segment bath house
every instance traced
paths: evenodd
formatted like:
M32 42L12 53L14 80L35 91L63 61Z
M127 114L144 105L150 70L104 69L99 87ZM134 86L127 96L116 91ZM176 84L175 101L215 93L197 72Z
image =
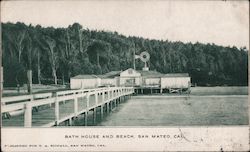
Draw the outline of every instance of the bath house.
M184 92L188 92L190 91L191 83L191 78L188 73L174 73L164 74L156 71L146 70L135 70L131 68L128 69L124 71L112 71L102 75L78 75L70 79L70 88L73 89L92 88L105 87L110 86L108 87L123 86L131 86L135 88L135 92L138 93L144 94L145 93L162 93L167 92L172 93L177 92L179 93Z

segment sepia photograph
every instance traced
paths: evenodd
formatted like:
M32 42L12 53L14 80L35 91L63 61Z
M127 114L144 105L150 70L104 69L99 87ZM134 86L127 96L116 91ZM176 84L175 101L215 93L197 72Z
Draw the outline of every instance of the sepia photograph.
M87 0L77 1L59 0L55 1L19 0L17 1L1 1L1 131L2 151L43 151L108 151L183 151L190 150L206 151L208 146L212 151L223 151L228 150L245 151L249 150L249 110L248 91L249 15L249 1L163 1L133 0L107 1L97 0L91 1ZM63 143L69 140L73 143L85 142L86 138L104 138L106 143L107 138L112 138L109 145L116 139L118 149L109 147L108 144L97 144L92 146L86 145L89 149L83 149L84 145L66 145L52 146L36 144L32 146L21 144L21 139L28 139L27 143L39 142L44 142L51 137L62 136L61 129L68 133L63 135ZM146 150L135 145L141 142L141 138L147 138L148 142L142 140L141 144L146 144L155 138L169 140L170 146L162 146L167 143L159 143L158 147L151 147ZM19 131L23 134L30 131L37 135L39 130L43 132L45 138L33 137L17 135ZM120 138L132 138L135 147L122 143ZM178 140L184 146L178 149L170 140ZM179 133L160 134L150 133L159 130ZM199 141L190 137L203 135L207 135L198 139L203 145L195 145ZM10 140L13 133L17 136L16 140ZM212 136L218 136L213 140L204 140ZM114 132L107 135L102 134L106 131ZM88 131L88 135L78 133ZM132 130L123 133L127 128ZM208 135L207 130L214 132ZM181 129L186 129L186 135Z

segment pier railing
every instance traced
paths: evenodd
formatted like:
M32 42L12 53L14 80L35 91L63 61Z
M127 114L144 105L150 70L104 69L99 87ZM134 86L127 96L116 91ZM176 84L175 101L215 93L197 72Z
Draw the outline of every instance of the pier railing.
M134 93L134 89L131 87L109 87L107 88L97 88L93 89L73 90L61 91L54 93L48 93L29 95L18 96L8 97L2 98L1 105L2 103L1 110L2 114L11 112L16 111L21 111L23 114L23 123L24 127L30 127L34 125L37 126L49 126L60 125L58 124L67 120L71 121L75 117L83 113L87 114L89 110L94 109L100 106L103 112L103 105L123 96L126 96ZM34 109L38 109L43 106L47 106L48 109L50 109L46 117L50 117L43 121L36 119L40 117L33 114ZM69 106L63 107L66 101ZM41 119L45 119L41 115ZM41 113L43 115L47 114Z

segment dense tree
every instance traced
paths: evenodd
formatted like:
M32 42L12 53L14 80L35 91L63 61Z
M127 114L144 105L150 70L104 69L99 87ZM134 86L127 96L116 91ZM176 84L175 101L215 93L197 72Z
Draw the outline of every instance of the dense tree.
M70 77L80 74L101 74L115 70L124 70L128 68L133 68L133 53L139 54L143 51L148 51L151 56L149 63L150 70L156 70L163 73L173 73L186 72L190 74L192 78L192 82L201 85L248 85L248 51L245 46L241 48L220 46L213 44L203 44L198 42L194 44L190 43L183 43L179 41L175 42L159 40L152 40L139 37L126 37L115 32L101 31L91 30L83 28L81 24L75 23L65 28L58 28L50 27L44 28L39 25L35 26L28 26L22 23L2 23L2 39L4 75L4 86L12 86L21 85L27 82L26 70L32 70L36 77L34 77L34 83L60 83L69 82ZM144 65L140 60L136 60L136 69L141 69Z

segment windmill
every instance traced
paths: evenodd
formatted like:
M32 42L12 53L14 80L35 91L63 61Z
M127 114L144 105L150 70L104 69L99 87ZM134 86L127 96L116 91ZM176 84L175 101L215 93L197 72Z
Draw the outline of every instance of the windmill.
M143 53L142 51L140 55L135 55L134 53L134 70L135 68L135 59L139 59L138 58L143 62L144 62L144 66L142 70L145 71L149 71L149 69L147 65L147 61L148 62L150 58L150 54L148 52L144 51Z

